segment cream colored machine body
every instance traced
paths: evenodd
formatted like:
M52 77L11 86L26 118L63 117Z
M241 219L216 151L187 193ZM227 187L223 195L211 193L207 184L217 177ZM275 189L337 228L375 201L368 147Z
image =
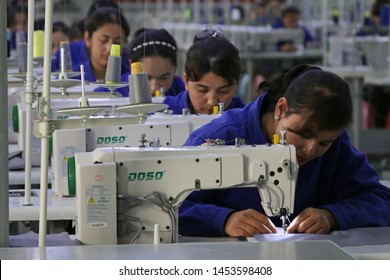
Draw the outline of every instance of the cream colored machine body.
M295 186L297 178L298 168L294 145L227 146L211 144L194 147L176 147L98 148L92 152L76 153L74 159L74 165L69 172L69 178L76 185L77 211L76 236L84 244L117 244L148 243L158 242L169 243L176 242L178 237L178 207L191 192L206 189L217 189L251 187L258 187L262 201L262 206L268 216L286 216L292 213L294 209Z
M176 115L160 113L156 113L147 118L145 123L124 125L116 125L86 128L66 129L60 129L53 132L53 145L51 161L52 179L52 188L54 193L60 196L70 196L74 195L74 188L68 188L68 159L73 156L76 152L89 152L101 147L124 147L153 146L175 147L183 145L191 132L203 125L220 116L220 114L204 115L187 114L185 115Z

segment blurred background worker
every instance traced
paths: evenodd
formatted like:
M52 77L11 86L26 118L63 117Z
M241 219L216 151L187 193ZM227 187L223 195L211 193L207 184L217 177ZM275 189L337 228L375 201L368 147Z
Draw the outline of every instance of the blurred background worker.
M121 39L116 41L121 45L121 54L122 58L121 73L129 71L128 56L126 46L127 40L130 34L130 26L127 21L118 5L114 2L109 0L99 0L92 3L88 10L87 17L77 22L72 28L71 33L72 38L82 35L82 39L70 43L69 47L74 71L80 71L79 67L83 63L90 60L91 50L92 52L91 46L87 46L87 41L86 36L91 37L94 32L100 27L105 24L104 20L108 23L119 26L121 30L120 35ZM60 54L58 51L52 61L52 71L58 71L60 68ZM107 8L107 10L101 14L110 13L99 19L97 15L93 16L96 11L103 8ZM97 80L91 76L88 76L93 81ZM89 29L87 31L87 24ZM107 30L108 34L111 32ZM79 28L75 28L76 25Z
M303 43L303 47L306 47L308 43L314 41L314 37L311 33L300 21L300 16L301 12L299 8L295 6L286 6L282 11L281 15L281 19L276 20L276 21L272 26L272 28L299 28L303 31L304 35ZM287 40L278 42L277 46L277 50L282 51L294 51L298 50L299 46L297 46L293 41Z
M129 63L142 62L144 72L148 74L150 92L152 96L156 96L156 91L165 96L177 95L185 89L184 82L180 76L176 75L177 67L177 59L178 47L175 39L166 29L146 29L142 28L135 32L134 37L129 46ZM124 80L128 80L126 76Z
M27 27L28 9L27 5L21 4L17 1L13 1L7 5L7 26L10 32L11 40L11 48L15 50L19 39L23 39L23 41L27 42ZM21 38L17 39L17 33Z
M64 22L59 20L55 20L54 22L53 20L52 33L52 52L54 56L57 52L59 48L62 41L66 41L69 42L70 40L70 28ZM39 18L41 19L36 19L34 22L34 30L44 30L45 28L45 22L44 18Z

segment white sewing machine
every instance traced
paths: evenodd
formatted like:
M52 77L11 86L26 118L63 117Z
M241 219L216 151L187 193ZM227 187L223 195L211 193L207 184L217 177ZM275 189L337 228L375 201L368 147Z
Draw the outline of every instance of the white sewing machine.
M74 195L74 189L69 190L67 173L68 167L68 158L73 156L77 152L89 152L101 147L124 147L153 146L165 146L169 147L182 146L185 142L191 132L203 125L220 116L222 114L202 115L189 114L183 115L177 115L161 113L156 113L147 118L145 123L124 125L115 125L98 127L54 130L53 134L51 163L52 171L52 188L54 193L61 196L67 196Z
M16 135L16 141L24 158L26 135L26 107L25 103L21 103L19 102L11 107L12 113L12 130ZM119 106L129 105L129 97L115 97L111 96L106 98L90 98L88 99L90 106L105 106L108 108L95 115L104 116L102 115L119 116L124 114L116 113L115 114L114 109ZM73 98L66 97L62 98L51 99L50 116L51 119L64 119L69 118L69 115L65 113L61 113L61 110L69 108L76 108L80 102L78 98ZM41 143L39 138L32 134L31 141L31 164L34 166L40 166L40 148ZM32 120L39 119L38 112L38 108L34 108L32 111ZM160 102L164 99L159 98L152 99ZM35 124L31 122L32 130ZM95 93L103 96L104 93Z
M24 157L25 146L26 136L26 107L25 103L19 103L14 106L12 114L13 124L13 130L17 135L17 143ZM50 119L60 119L69 118L69 115L62 113L57 112L62 109L68 108L77 107L80 99L52 99L51 102ZM91 106L105 106L109 105L113 108L116 106L126 105L129 101L129 99L125 97L119 97L115 98L93 98L89 100ZM40 139L33 135L32 134L31 143L32 152L31 159L31 164L34 166L40 166ZM36 108L32 110L32 120L38 119L38 111ZM109 109L105 111L102 111L101 115L110 113ZM29 125L31 125L33 130L34 124L32 121Z
M76 187L77 207L76 237L84 244L115 244L150 243L157 242L170 243L178 241L178 207L191 192L204 189L218 189L257 186L261 195L263 208L268 216L286 216L293 213L295 190L298 168L294 146L277 144L278 145L242 146L207 145L192 147L99 148L92 152L76 153L69 166L69 180Z

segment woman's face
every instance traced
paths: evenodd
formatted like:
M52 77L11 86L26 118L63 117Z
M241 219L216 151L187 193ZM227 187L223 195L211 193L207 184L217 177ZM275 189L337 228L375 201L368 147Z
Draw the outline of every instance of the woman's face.
M101 26L101 27L91 34L85 32L84 38L87 47L90 51L91 62L94 67L105 68L107 65L108 58L110 54L112 44L124 45L125 41L123 37L124 32L119 25L110 23L108 23Z
M220 103L224 103L224 108L227 108L229 106L232 99L235 96L238 86L237 84L229 84L226 79L211 72L209 72L202 77L199 81L189 81L187 76L184 73L184 78L187 92L189 92L189 96L194 109L194 113L201 114L209 114L213 112L213 107Z
M340 129L325 131L318 131L310 126L306 128L305 124L308 118L310 119L310 115L294 113L287 116L285 114L287 107L280 106L280 99L275 110L275 115L279 115L280 120L276 122L274 134L280 134L280 131L287 131L287 143L295 146L296 150L298 164L301 166L309 161L314 159L324 154L330 147L333 142L334 142L341 131Z
M164 90L168 90L170 88L175 75L176 70L174 66L171 62L170 59L158 56L151 56L141 59L143 66L144 73L147 73L149 81L149 87L151 95L155 97L156 90L163 88Z
M52 37L52 51L53 55L55 55L60 47L60 43L63 41L68 41L69 43L69 36L65 34L61 31L56 31L58 32L53 32Z

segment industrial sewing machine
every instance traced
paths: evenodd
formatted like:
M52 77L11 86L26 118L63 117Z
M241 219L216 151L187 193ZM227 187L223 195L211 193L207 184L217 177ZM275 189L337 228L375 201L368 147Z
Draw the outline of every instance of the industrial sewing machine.
M262 201L262 206L268 216L281 216L283 223L294 208L295 185L297 178L298 168L294 146L282 144L251 146L243 145L231 146L217 145L213 142L201 146L193 147L144 147L122 148L98 148L92 152L76 153L69 166L69 182L75 185L77 204L76 235L81 242L88 245L147 243L159 242L168 243L177 242L178 234L178 207L191 192L207 189L217 189L251 187L258 187Z
M24 158L26 135L26 108L25 103L18 102L11 107L12 117L11 129L16 135L16 142ZM108 108L99 112L95 115L102 116L120 116L124 114L114 112L114 108L129 104L129 97L115 97L111 96L107 93L95 93L91 92L90 95L96 94L96 96L101 95L101 96L108 95L105 97L97 98L99 97L89 98L89 104L94 107L105 106ZM50 116L51 119L65 119L71 117L67 114L60 111L69 108L74 108L78 106L79 102L79 98L64 97L64 98L51 99ZM33 134L30 141L32 150L31 161L32 166L40 166L40 144L41 146L40 139ZM32 119L34 120L39 119L39 107L32 110ZM161 103L164 98L158 97L160 98L152 98L152 101L156 103ZM34 126L33 121L28 125ZM73 94L77 96L77 92Z
M26 135L26 104L20 102L12 107L12 127L17 136L17 144L24 158ZM60 112L60 110L68 108L77 107L80 98L62 98L60 99L55 99L51 100L50 118L55 119L62 119L69 118L69 115ZM107 110L100 112L99 115L105 115L112 114L112 109L116 106L122 106L128 104L129 100L127 97L117 97L113 98L90 98L89 101L91 106L100 106L104 105L107 106ZM40 166L40 139L33 135L30 140L32 149L31 162L32 166ZM32 110L32 120L39 119L39 111L37 107ZM34 123L32 121L29 125L33 127Z
M51 165L52 169L52 188L54 193L60 196L73 196L75 193L75 189L68 186L68 159L73 156L75 152L89 152L101 147L127 147L150 146L164 146L169 147L182 146L185 142L191 132L203 125L220 116L222 114L201 115L191 114L177 115L162 113L156 113L148 117L144 123L124 125L114 125L88 128L60 129L53 132Z

